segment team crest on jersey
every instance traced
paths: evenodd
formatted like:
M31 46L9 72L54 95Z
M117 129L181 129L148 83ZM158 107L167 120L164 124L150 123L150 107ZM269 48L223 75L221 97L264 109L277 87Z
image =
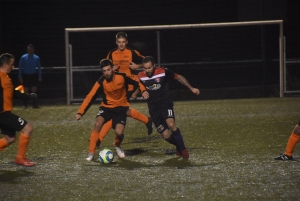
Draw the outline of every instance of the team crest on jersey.
M160 78L155 78L155 81L159 83L160 82Z

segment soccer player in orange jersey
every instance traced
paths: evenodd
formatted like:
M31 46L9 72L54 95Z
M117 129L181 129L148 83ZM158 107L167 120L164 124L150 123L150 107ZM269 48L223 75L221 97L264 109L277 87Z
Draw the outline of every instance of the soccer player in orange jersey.
M118 144L115 148L119 157L124 159L125 154L120 145L123 140L124 136L124 131L126 123L127 113L130 104L128 101L127 93L128 91L128 85L132 85L134 90L135 90L140 86L141 91L145 91L145 87L141 83L134 80L130 78L123 73L114 72L112 63L110 59L105 59L100 61L100 67L102 70L103 74L94 85L93 87L81 105L75 117L77 121L85 114L89 107L96 98L98 94L103 94L103 99L100 106L92 132L90 137L88 158L87 156L86 160L90 161L94 159L94 154L99 133L102 127L106 122L110 121L112 122L112 126L115 131L116 137L118 140Z
M299 142L300 138L300 120L299 122L295 127L292 132L288 140L288 142L286 146L286 149L284 154L281 154L273 159L277 160L293 160L293 152L296 145Z
M16 141L16 131L21 131L18 143L18 152L15 161L16 164L28 167L37 165L36 163L31 161L26 158L27 147L28 147L30 137L33 131L33 126L24 119L16 115L11 112L13 108L13 101L14 89L11 80L7 74L11 72L14 67L14 56L7 53L5 53L0 56L0 126L1 134L4 134L4 138L0 138L0 151L11 144ZM15 94L23 99L33 99L37 98L37 95L33 93L31 94L21 93L20 91L16 91Z
M141 61L144 57L138 51L131 49L127 47L128 41L127 33L122 32L116 33L116 41L117 47L109 52L106 58L112 60L114 66L113 67L115 71L125 73L129 77L139 82L137 75L132 74L132 70L135 70L142 67ZM138 120L142 122L146 125L148 132L149 136L153 131L152 124L152 120L138 111L132 108L128 108L127 115L132 118ZM111 122L107 122L100 131L99 136L99 141L96 142L98 147L106 135L112 127ZM136 99L138 90L134 90L132 86L129 86L128 89L129 96L132 99ZM114 146L118 146L119 142L117 137L115 137Z
M167 142L176 146L176 155L181 156L184 158L189 158L189 154L184 144L183 138L180 129L176 126L175 122L174 105L170 94L169 87L169 80L175 80L179 82L191 90L191 92L197 95L200 95L200 90L191 86L187 80L181 75L162 67L155 67L154 60L152 56L148 56L143 59L143 65L144 71L139 72L138 76L140 79L142 84L146 87L146 91L142 92L143 98L147 100L150 115L157 130Z

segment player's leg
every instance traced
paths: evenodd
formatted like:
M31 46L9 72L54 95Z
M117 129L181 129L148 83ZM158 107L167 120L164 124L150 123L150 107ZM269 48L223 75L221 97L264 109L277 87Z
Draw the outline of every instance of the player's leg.
M39 108L37 101L37 97L36 99L32 99L32 108ZM33 93L37 93L37 86L32 86L31 89L32 94Z
M128 109L128 107L119 107L121 108L117 108L114 110L118 113L113 119L112 124L115 131L115 138L118 140L114 144L115 149L120 159L121 158L125 158L125 152L122 150L121 145L122 142L124 138L124 132L126 123L127 115L126 113Z
M28 166L32 166L36 165L36 163L31 161L30 160L26 158L26 154L29 143L30 138L33 131L33 128L31 124L27 123L25 127L21 131L18 143L18 149L17 156L15 160L15 163L19 165Z
M38 77L37 73L33 74L31 76L31 91L32 93L36 93L37 95L37 87L38 81ZM38 104L37 103L37 99L33 99L32 102L32 108L39 108Z
M146 125L148 131L148 135L151 135L153 131L152 125L152 121L150 117L144 115L138 111L132 108L130 108L127 112L127 116L128 116L134 119L138 120L142 122Z
M0 139L0 151L4 150L4 148L15 142L16 138L16 134L15 130L8 128L4 126L0 126L1 133L4 134L4 137Z
M15 163L19 165L26 166L33 166L37 163L31 161L26 158L27 147L28 147L30 137L33 131L32 125L22 118L10 112L4 112L0 114L2 134L3 132L5 135L5 140L1 139L1 145L0 146L7 146L15 141L16 135L16 131L20 131L20 135L18 143L18 149L17 156L15 160Z
M23 81L24 93L29 93L29 90L31 86L30 85L30 76L28 74L24 74L23 72ZM27 109L28 104L27 100L28 101L27 99L23 99L23 109Z
M101 142L103 141L105 137L108 133L112 127L112 120L111 120L107 122L106 122L101 129L99 133L98 138L96 145L96 147L99 147Z
M166 123L165 119L161 114L162 111L152 111L150 110L151 119L152 119L154 124L157 129L157 130L167 142L171 144L176 146L177 148L177 143L173 136L171 134Z
M286 146L286 149L284 154L280 154L279 156L274 158L276 160L293 160L293 152L296 145L299 142L300 138L300 125L299 127L300 121L295 127L288 140L288 142Z
M184 158L189 158L189 154L187 150L186 149L182 135L182 134L179 128L176 126L175 121L175 114L173 108L169 108L164 112L163 113L167 125L171 132L171 133L175 140L177 145L176 148L176 154L179 155L179 154Z
M110 114L109 110L106 109L102 107L100 107L98 114L97 113L95 123L90 136L89 145L88 155L86 159L87 161L91 161L93 160L96 147L96 143L99 138L98 137L100 131L103 125L107 120L106 119L110 120ZM101 109L101 113L100 111Z

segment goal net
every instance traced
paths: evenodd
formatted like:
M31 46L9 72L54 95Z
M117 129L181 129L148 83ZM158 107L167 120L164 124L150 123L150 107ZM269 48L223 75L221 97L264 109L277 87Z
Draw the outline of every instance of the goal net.
M220 88L237 87L258 86L279 85L280 97L284 95L284 66L284 41L282 20L273 20L271 21L257 21L239 22L169 25L142 26L110 27L78 28L65 28L65 35L66 67L67 104L83 100L97 79L101 76L101 72L98 66L101 59L105 58L109 51L116 47L115 36L117 32L122 31L127 32L129 42L128 47L138 50L144 56L150 55L155 58L157 65L166 67L178 73L183 75L190 81L192 85L201 89L206 88ZM179 84L172 85L171 90L178 91L185 88Z

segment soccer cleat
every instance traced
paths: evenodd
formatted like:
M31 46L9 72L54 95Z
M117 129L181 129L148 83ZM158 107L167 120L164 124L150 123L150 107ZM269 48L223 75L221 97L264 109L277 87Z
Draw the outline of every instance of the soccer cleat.
M15 161L16 164L19 165L27 167L31 167L36 165L36 163L31 161L26 158L16 158Z
M293 156L288 156L285 154L281 154L273 159L278 160L285 160L283 161L288 160L293 160Z
M94 157L94 154L93 153L89 153L87 158L85 159L88 161L92 161Z
M115 147L115 149L117 153L117 154L119 157L120 158L125 158L125 153L122 149L121 147Z
M189 158L189 154L187 150L185 149L184 148L181 152L181 156L184 158Z
M151 118L149 116L148 118L149 120L146 124L146 126L148 130L148 135L151 135L153 131L152 122Z

